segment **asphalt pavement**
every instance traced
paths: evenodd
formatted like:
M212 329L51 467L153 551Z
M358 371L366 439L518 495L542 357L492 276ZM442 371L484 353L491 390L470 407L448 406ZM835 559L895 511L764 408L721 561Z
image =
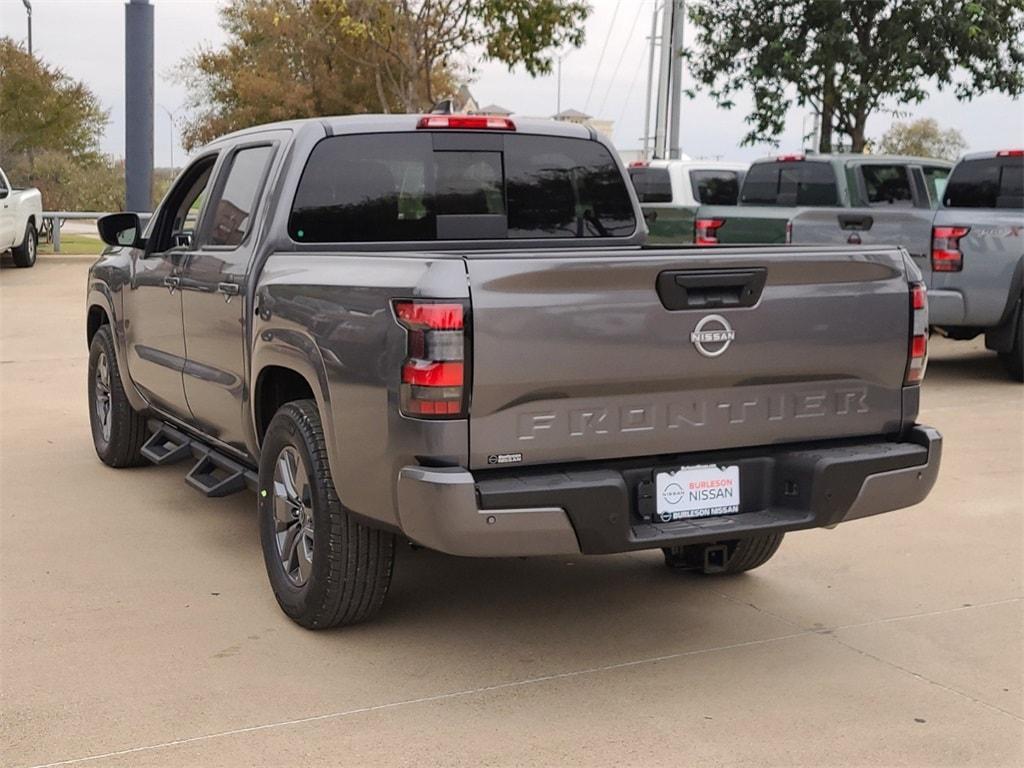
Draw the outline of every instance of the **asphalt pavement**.
M185 486L183 466L112 470L99 463L92 449L86 405L85 278L89 259L42 256L34 269L0 269L0 763L6 766L569 766L1024 766L1024 640L1022 562L1024 487L1024 386L1012 383L980 342L933 341L920 418L945 434L944 464L932 496L916 507L828 529L791 534L771 563L747 575L723 579L680 575L662 567L660 552L597 557L473 560L402 547L391 593L379 618L364 626L314 633L295 626L279 611L266 581L250 494L208 500Z

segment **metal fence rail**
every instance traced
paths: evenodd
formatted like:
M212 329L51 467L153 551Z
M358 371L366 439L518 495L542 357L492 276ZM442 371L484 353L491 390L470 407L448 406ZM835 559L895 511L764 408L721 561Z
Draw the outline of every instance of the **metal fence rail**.
M42 215L42 225L39 231L40 238L52 243L54 252L58 254L61 250L61 229L64 222L70 220L95 220L110 213L109 211L95 211L91 212L73 211L44 211ZM139 213L140 220L145 223L152 214L148 213Z

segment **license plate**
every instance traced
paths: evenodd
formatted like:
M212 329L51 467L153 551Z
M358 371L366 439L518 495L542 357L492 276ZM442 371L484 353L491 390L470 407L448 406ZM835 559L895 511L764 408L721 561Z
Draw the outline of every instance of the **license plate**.
M708 517L735 513L739 512L740 492L739 466L703 465L686 467L673 471L656 473L656 486L657 516L660 521L667 522L683 519Z

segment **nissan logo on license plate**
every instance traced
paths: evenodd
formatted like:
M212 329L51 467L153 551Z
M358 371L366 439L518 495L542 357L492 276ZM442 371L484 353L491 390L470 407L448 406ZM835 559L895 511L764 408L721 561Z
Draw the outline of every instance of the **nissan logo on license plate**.
M723 316L715 314L704 317L696 326L690 336L690 340L701 355L711 358L719 356L725 352L735 338L735 332L729 323Z

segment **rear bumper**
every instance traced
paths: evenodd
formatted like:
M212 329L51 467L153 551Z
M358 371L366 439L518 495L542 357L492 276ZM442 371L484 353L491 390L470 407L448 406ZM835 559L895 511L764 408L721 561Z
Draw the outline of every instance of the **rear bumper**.
M610 553L716 541L771 532L781 532L828 526L917 504L928 495L936 479L941 458L941 436L934 428L916 426L900 441L841 441L804 448L785 446L605 463L472 473L460 468L403 467L398 478L398 511L403 532L417 543L446 553L469 556L514 556ZM654 471L710 463L739 465L741 481L740 513L725 516L664 523L653 520L652 480Z

